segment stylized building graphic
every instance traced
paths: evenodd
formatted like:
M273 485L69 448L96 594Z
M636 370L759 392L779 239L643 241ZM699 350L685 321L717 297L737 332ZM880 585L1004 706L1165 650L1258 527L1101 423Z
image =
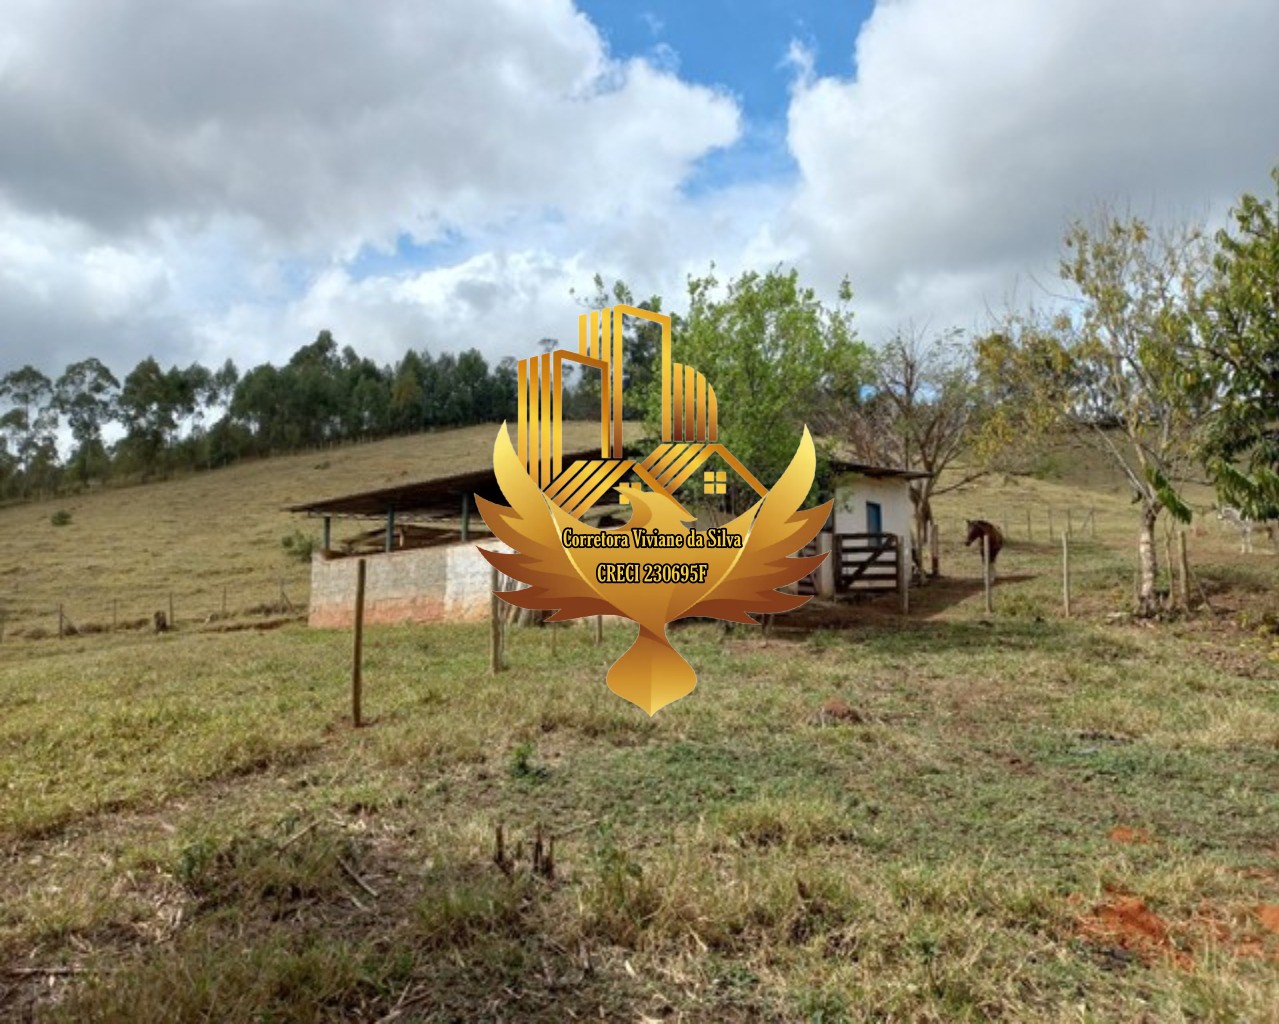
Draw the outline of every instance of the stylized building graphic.
M516 450L528 473L550 498L571 515L578 516L615 488L623 504L636 487L646 487L671 495L715 455L719 457L762 497L767 490L718 439L718 405L713 387L696 368L672 360L671 317L623 304L579 316L578 352L562 349L525 359L518 364L518 404ZM662 443L641 462L625 458L622 441L622 419L625 372L622 341L625 316L641 318L661 326ZM563 366L566 361L600 373L600 459L577 460L564 467L561 447ZM703 471L704 494L726 494L728 472L721 470Z
M627 504L636 489L660 490L672 496L689 481L701 482L704 495L726 495L731 472L762 497L765 486L720 442L716 391L695 367L673 361L671 317L627 304L580 315L577 351L561 349L519 362L516 449L520 461L543 492L572 516L606 527L621 525L616 503ZM368 560L365 622L479 620L491 614L490 565L478 554L477 545L499 549L484 524L474 522L475 496L498 503L505 500L492 466L459 465L449 474L289 506L289 511L323 519L322 540L312 564L309 622L316 627L350 626L359 558ZM835 508L827 527L803 553L834 552L811 578L800 583L800 592L835 597L893 588L904 596L909 579L912 509L909 482L921 473L833 460ZM627 458L623 445L623 398L627 377L622 345L624 318L630 315L661 326L661 439L643 459ZM570 425L571 449L564 451L562 394L566 362L600 374L600 420L598 434L587 424ZM331 537L332 520L365 520L382 525L334 545Z

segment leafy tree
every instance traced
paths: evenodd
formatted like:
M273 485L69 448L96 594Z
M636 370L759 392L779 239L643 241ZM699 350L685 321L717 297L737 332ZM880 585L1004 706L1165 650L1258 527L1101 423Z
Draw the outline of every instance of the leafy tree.
M65 418L77 447L68 466L86 484L95 469L101 470L106 464L107 458L102 439L102 427L115 416L115 405L121 384L106 366L94 357L69 365L56 383L54 390L54 404Z
M127 432L120 446L126 461L133 461L145 476L159 471L165 466L165 457L177 429L181 398L176 387L176 377L172 371L166 374L154 358L146 357L125 377L118 400L119 412Z
M689 279L689 309L674 335L679 361L695 367L713 382L719 403L719 439L768 487L775 482L792 459L806 423L812 423L827 393L834 387L851 387L850 382L864 380L868 351L856 337L847 305L852 293L846 281L841 288L837 307L824 307L812 289L801 285L797 271L777 268L765 274L750 271L729 282L722 297L716 297L719 284L712 271L704 277ZM729 487L728 506L741 512L756 499L749 489L735 480ZM648 408L650 429L656 434L660 420L660 388L651 388ZM819 444L819 458L829 458L829 443Z
M494 369L490 389L490 406L485 416L487 420L497 422L507 421L514 422L518 412L518 380L517 361L512 357L504 357Z
M987 381L998 381L1006 399L999 408L1000 425L1008 435L1031 436L1046 429L1061 427L1102 453L1123 474L1137 507L1140 575L1138 612L1149 615L1156 611L1156 523L1164 510L1186 523L1192 514L1175 489L1193 465L1192 429L1208 398L1189 370L1194 348L1194 308L1207 264L1201 233L1189 227L1154 235L1139 219L1122 219L1106 213L1093 228L1077 222L1067 234L1059 275L1077 291L1075 310L1047 320L1033 313L1011 318L1006 328L979 341L979 361Z
M340 436L340 407L343 393L342 378L343 369L336 342L329 330L321 330L312 344L301 348L293 355L283 371L285 410L283 427L284 447L291 448L320 444Z
M629 316L624 318L622 346L626 377L623 414L624 419L642 419L653 400L660 383L661 325L647 320ZM593 277L594 295L582 304L593 310L620 304L629 305L651 312L662 312L660 296L652 296L641 302L636 301L632 291L624 281L616 280L611 289L607 288L601 275L597 274ZM580 396L572 403L576 409L580 408L583 417L598 416L600 385L598 372L578 374Z
M229 406L240 378L239 370L233 360L228 358L224 363L212 376L210 393L213 402L225 408Z
M1217 400L1213 414L1205 419L1200 439L1202 453L1216 481L1220 497L1256 520L1279 519L1279 212L1276 203L1245 194L1232 212L1234 231L1219 230L1211 280L1204 294L1199 318L1201 337L1199 368ZM1279 190L1278 166L1270 174Z
M172 367L167 374L179 430L182 422L189 422L191 434L197 436L203 433L204 416L216 393L213 374L198 362L183 369Z
M453 421L458 424L476 423L490 418L491 409L489 368L486 361L478 350L471 348L458 355L454 377L453 400Z
M422 358L411 349L405 355L396 369L390 392L390 421L393 430L404 432L422 428L424 419L423 399L424 393L421 382L424 372Z
M446 352L437 357L433 362L434 376L431 398L429 426L455 426L463 422L456 417L459 411L456 402L457 357L452 353Z
M921 569L927 525L934 523L931 500L968 483L985 473L981 461L976 459L964 473L942 483L942 474L962 454L973 455L976 437L989 405L976 377L973 349L961 343L962 332L955 328L927 339L912 329L899 332L870 358L871 378L866 386L841 389L833 395L825 420L827 432L844 439L857 458L864 462L926 472L932 475L911 482L916 542L912 549Z
M255 449L260 452L288 449L292 444L289 432L287 400L287 377L281 370L270 364L262 364L244 373L236 387L230 408L230 414L234 422L244 425L255 440Z
M344 437L351 439L382 435L390 429L390 371L383 372L372 360L359 357L348 345L343 351L343 391L341 432Z
M58 460L54 436L58 421L57 409L53 399L53 385L48 377L31 365L27 365L0 378L0 397L12 406L0 418L0 431L4 432L22 481L22 493L26 495L48 483Z

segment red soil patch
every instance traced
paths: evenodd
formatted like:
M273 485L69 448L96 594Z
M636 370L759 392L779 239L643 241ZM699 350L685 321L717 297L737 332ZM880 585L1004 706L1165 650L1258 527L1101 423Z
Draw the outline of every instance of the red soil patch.
M836 721L854 723L862 723L864 719L860 712L850 706L843 700L839 698L828 698L822 705L818 713L818 719L822 721Z
M1190 950L1215 946L1236 957L1265 958L1279 964L1279 946L1247 921L1251 918L1266 931L1279 935L1279 904L1259 904L1247 910L1236 909L1234 924L1241 927L1242 934L1237 934L1230 921L1230 916L1206 902L1186 921L1170 922L1151 911L1138 897L1114 894L1077 920L1076 934L1092 944L1110 950L1122 950L1148 965L1162 961L1182 969L1192 968L1193 960Z
M1148 830L1123 826L1116 826L1109 832L1108 837L1112 842L1123 844L1148 844L1152 842L1152 838Z
M1078 931L1082 937L1092 942L1127 951L1147 963L1164 959L1183 969L1192 966L1191 958L1187 954L1176 949L1171 940L1168 924L1144 904L1139 898L1128 896L1115 896L1094 907L1091 913L1079 921Z

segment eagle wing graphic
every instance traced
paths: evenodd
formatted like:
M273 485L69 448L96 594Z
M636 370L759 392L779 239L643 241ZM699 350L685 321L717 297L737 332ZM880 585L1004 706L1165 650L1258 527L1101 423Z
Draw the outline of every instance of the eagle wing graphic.
M816 454L810 434L806 426L795 456L781 478L763 499L724 528L744 537L743 545L727 574L685 614L747 623L757 621L750 613L781 613L803 605L809 597L779 591L814 571L828 555L794 556L817 535L830 513L832 501L805 511L801 507L811 489L816 467Z
M524 470L504 423L493 445L495 473L502 492L511 504L509 508L476 496L478 510L494 536L514 550L509 553L479 549L488 562L510 577L529 585L524 589L498 592L505 601L519 607L537 610L557 610L548 620L557 621L598 614L615 614L614 606L600 597L581 573L561 541L561 526L568 525L578 534L596 534L603 531L570 518L549 500Z

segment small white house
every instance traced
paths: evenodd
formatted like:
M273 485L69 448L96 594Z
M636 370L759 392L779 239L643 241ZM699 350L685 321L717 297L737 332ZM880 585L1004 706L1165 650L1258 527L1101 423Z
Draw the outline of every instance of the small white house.
M833 513L812 550L833 552L817 573L816 592L826 598L859 592L897 589L901 565L909 578L912 555L913 506L910 493L911 481L929 476L924 472L838 461L832 467L835 472Z

